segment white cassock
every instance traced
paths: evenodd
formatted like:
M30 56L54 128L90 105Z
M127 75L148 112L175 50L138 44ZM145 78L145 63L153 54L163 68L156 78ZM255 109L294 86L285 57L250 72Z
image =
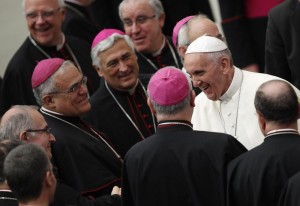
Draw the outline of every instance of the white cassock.
M232 135L239 141L249 150L257 146L263 142L264 137L259 127L258 120L254 104L254 100L257 89L262 83L276 79L284 80L274 76L266 74L243 71L235 67L235 70L233 80L229 88L223 96L217 101L209 100L203 92L197 96L195 102L196 106L195 106L192 118L192 123L195 130L211 131L225 133ZM298 97L300 97L300 91L295 87L293 87L296 92ZM298 129L300 129L299 119L298 121Z

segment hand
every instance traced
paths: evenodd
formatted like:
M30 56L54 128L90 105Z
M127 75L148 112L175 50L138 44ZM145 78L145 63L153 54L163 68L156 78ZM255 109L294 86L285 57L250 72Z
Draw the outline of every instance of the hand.
M114 186L112 190L111 195L117 195L121 196L121 188L117 186Z

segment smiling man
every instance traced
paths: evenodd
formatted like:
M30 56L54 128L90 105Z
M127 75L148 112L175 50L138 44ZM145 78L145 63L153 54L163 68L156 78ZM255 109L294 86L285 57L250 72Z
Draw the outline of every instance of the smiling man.
M258 124L254 102L255 93L258 87L263 83L267 81L280 78L266 74L243 71L233 65L231 53L224 42L217 38L209 36L201 36L191 43L187 50L184 61L184 65L186 70L191 76L194 86L202 90L202 93L198 95L195 101L196 105L192 119L194 129L199 130L219 132L230 134L235 137L248 149L250 149L262 143L264 137L260 129ZM300 96L300 91L294 87L295 92Z
M91 107L88 98L87 85L86 87L87 80L72 62L57 58L42 60L35 68L32 77L32 86L34 94L38 103L42 106L40 110L56 138L56 144L52 147L53 161L58 169L58 173L61 178L62 182L79 191L82 195L96 198L105 195L109 195L115 185L119 185L121 174L121 167L122 161L119 155L109 143L104 136L95 129L91 127L81 120L80 116L89 111ZM115 197L111 196L112 200Z
M56 57L73 61L78 69L88 78L88 90L91 95L95 91L99 84L100 80L95 71L92 67L91 60L89 56L89 44L82 40L72 37L63 34L61 30L62 23L65 17L65 5L63 0L23 0L23 7L24 15L27 25L29 31L29 35L24 42L16 52L10 61L6 69L1 87L0 108L0 116L13 105L32 105L37 104L33 94L30 81L33 70L37 63L38 62L44 59Z
M91 52L92 56L93 64L99 74L105 81L90 99L92 107L85 117L88 121L106 134L120 153L123 158L129 148L139 141L140 141L151 135L155 132L156 125L156 121L147 104L147 95L145 90L138 78L139 68L133 44L130 38L121 31L113 29L104 29L94 39Z
M119 6L119 11L120 19L122 20L125 32L132 40L137 53L139 66L140 66L140 73L139 77L144 85L147 86L150 77L159 69L166 66L175 66L177 69L182 67L180 59L176 49L171 42L171 38L164 35L162 31L165 21L165 14L164 9L160 0L123 0Z

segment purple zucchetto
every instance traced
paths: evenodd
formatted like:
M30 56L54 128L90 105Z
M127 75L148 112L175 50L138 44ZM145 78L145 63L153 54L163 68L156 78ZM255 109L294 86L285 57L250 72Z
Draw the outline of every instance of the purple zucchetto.
M164 67L156 72L152 77L149 82L148 87L149 96L151 100L160 105L164 106L168 106L175 105L183 101L187 96L190 92L190 88L188 80L185 74L181 70L174 67Z
M125 33L123 31L115 29L104 29L98 33L94 39L92 43L92 44L91 48L93 49L97 44L111 36L111 35L117 33L115 34L125 35Z
M173 30L172 40L175 47L179 46L177 45L178 41L177 43L178 39L178 35L180 28L192 18L195 16L188 16L182 19L183 20L178 21Z
M31 80L32 86L32 88L35 88L42 84L44 82L53 74L59 69L65 60L60 58L52 58L48 59L45 59L39 62L38 63L35 68L33 72Z

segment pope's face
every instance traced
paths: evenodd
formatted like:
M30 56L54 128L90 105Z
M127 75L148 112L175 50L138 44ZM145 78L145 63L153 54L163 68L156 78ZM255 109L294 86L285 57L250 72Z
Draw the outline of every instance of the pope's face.
M56 0L25 0L24 10L28 28L31 36L38 44L45 46L54 46L60 44L62 40L61 31L61 26L64 19L65 13L64 9L60 8Z
M209 99L215 101L219 99L226 91L230 83L223 69L221 62L216 62L210 61L207 57L205 53L192 53L190 54L186 54L184 61L184 66L187 72L191 76L193 83L194 87L198 87L207 97Z

